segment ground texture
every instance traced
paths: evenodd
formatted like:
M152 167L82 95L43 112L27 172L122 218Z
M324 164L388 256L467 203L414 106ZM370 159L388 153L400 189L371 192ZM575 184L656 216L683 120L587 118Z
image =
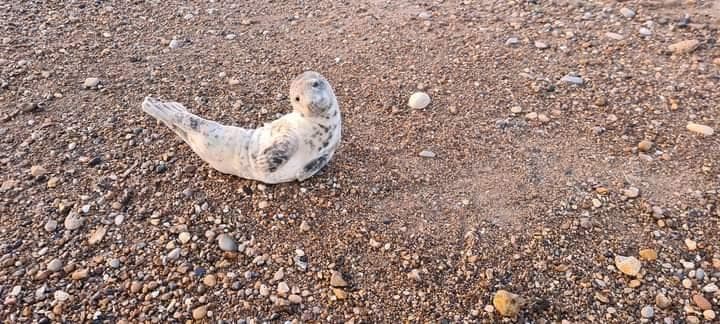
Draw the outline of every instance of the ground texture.
M97 1L3 1L0 6L0 317L5 322L262 322L267 321L401 323L511 322L558 323L711 322L720 307L720 116L720 1ZM139 110L146 94L178 101L205 118L251 128L289 111L288 82L306 68L322 72L334 86L343 112L343 142L330 165L307 182L268 186L218 173L205 165L171 131ZM430 95L433 103L423 110L407 107L408 96L421 89ZM689 121L716 129L709 135L687 129Z

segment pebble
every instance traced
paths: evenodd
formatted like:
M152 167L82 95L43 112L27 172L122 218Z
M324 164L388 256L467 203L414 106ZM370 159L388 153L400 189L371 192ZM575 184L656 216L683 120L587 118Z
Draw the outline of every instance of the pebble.
M538 115L538 120L543 123L546 123L550 121L550 119L546 114L542 114L542 113Z
M522 111L522 107L518 106L514 106L510 108L510 111L515 114L521 113Z
M655 298L655 305L661 309L664 309L670 307L672 303L672 300L662 293L658 293Z
M675 43L671 45L669 45L668 49L674 53L677 54L687 54L692 52L696 50L700 43L698 40L692 39L690 40L686 40Z
M653 318L654 316L654 310L652 306L648 305L641 309L641 316L644 318Z
M715 283L710 283L702 288L702 291L706 293L714 293L718 292L719 288L718 287Z
M685 239L684 242L689 251L695 251L697 248L697 243L693 240L689 239Z
M52 272L57 272L61 270L63 266L63 263L61 259L57 258L55 258L47 264L47 270L48 270Z
M59 302L63 302L69 299L70 297L70 295L68 293L61 290L57 290L54 294L54 298Z
M238 247L237 244L233 238L226 234L222 234L218 236L218 243L221 250L229 252L234 252L238 251Z
M258 208L260 209L264 209L268 207L269 206L269 202L265 201L260 201L258 204Z
M69 212L64 221L64 227L68 230L74 230L79 228L83 225L84 221L84 218L80 217L78 213L73 212Z
M633 10L626 7L624 7L620 9L620 13L627 18L632 18L637 14Z
M302 232L306 232L310 230L310 226L307 221L302 221L300 225L300 231Z
M290 293L290 289L286 282L285 283L284 281L279 283L276 290L279 295L282 296L286 296L289 291Z
M176 39L172 39L169 44L169 47L172 49L176 49L182 47L182 43L181 41Z
M293 304L301 304L302 302L302 297L298 295L294 294L292 294L288 297L288 301Z
M204 319L206 317L207 313L207 305L202 305L193 309L192 314L193 319L198 320Z
M694 294L692 297L693 302L701 309L704 310L708 310L712 308L711 304L703 295L699 294Z
M100 226L93 231L88 240L89 245L94 245L102 241L102 240L105 235L107 230L107 226Z
M693 132L707 136L713 135L714 131L715 130L711 127L704 125L694 123L690 121L687 125L687 129L692 132Z
M330 285L333 287L346 287L349 285L348 284L344 279L341 273L337 271L332 271L332 272L330 280Z
M535 41L534 44L535 47L539 49L546 49L550 46L546 43L541 41Z
M204 284L209 287L213 287L217 284L217 280L215 275L209 274L211 275L206 275L203 279L203 284Z
M695 278L700 281L702 281L705 277L705 273L703 269L697 269L696 273L695 274Z
M86 269L78 269L71 274L71 278L74 280L82 280L87 278L88 276L88 270Z
M686 323L689 324L699 324L700 322L700 320L695 316L691 316L693 315L686 317Z
M526 120L527 119L530 120L534 120L538 118L538 114L535 112L531 112L525 115Z
M336 297L337 299L342 300L347 299L347 294L344 290L337 288L332 287L331 289Z
M688 289L692 288L693 283L692 282L690 279L686 278L684 279L683 279L681 283L684 288Z
M519 43L519 39L516 37L511 37L507 39L505 43L507 45L515 45Z
M415 109L421 109L425 108L430 104L431 100L428 94L424 92L414 92L410 97L407 104L410 108Z
M652 35L652 31L649 29L645 27L641 27L640 29L639 27L639 33L643 36L650 36Z
M513 317L517 316L520 311L521 303L520 297L517 295L509 292L505 290L500 290L495 293L493 300L493 305L498 312L503 316L508 317Z
M178 240L181 244L185 244L189 242L191 238L191 234L188 232L181 232L178 236Z
M646 140L642 140L642 141L638 143L638 149L643 152L648 152L652 147L654 142Z
M116 269L120 267L120 263L119 259L115 258L113 258L109 260L108 265L111 267Z
M624 36L620 34L612 32L608 32L604 35L609 38L615 40L623 40L624 38Z
M39 165L32 165L30 169L30 174L34 177L40 177L48 173L47 172L47 171L43 166Z
M278 270L277 270L273 276L273 280L275 281L279 281L283 279L285 274L284 273L283 269L282 268Z
M592 228L593 225L589 218L581 218L580 221L580 226L585 229L589 229Z
M270 291L269 287L263 284L262 284L259 289L259 292L261 296L265 296L266 297L270 295Z
M636 198L639 196L640 192L638 188L634 187L629 187L631 188L625 189L624 188L623 193L626 197L631 198Z
M418 18L424 20L430 19L432 16L431 12L423 11L418 14Z
M584 84L584 79L580 77L576 76L566 75L561 78L561 81L567 83L576 85L580 85Z
M719 66L720 66L720 57L719 57L717 58L716 58L712 61L714 65Z
M170 260L176 260L179 258L181 250L180 248L176 248L172 250L167 254L167 259Z
M123 214L119 214L114 217L114 224L118 226L122 224L125 216Z
M426 158L432 158L436 157L436 154L433 152L428 150L424 150L419 153L420 158L421 157Z
M58 224L57 221L51 219L46 223L44 227L45 231L49 232L53 232L57 227Z
M421 281L420 273L417 269L413 269L407 274L408 278L418 282Z
M710 309L708 310L703 311L703 316L706 320L711 321L715 319L716 317L716 315L714 311Z
M630 276L637 276L639 273L642 265L641 262L632 256L628 257L617 255L615 258L615 266L623 273Z
M100 79L99 78L91 77L90 78L86 78L83 84L83 87L87 89L94 89L98 87L100 83Z

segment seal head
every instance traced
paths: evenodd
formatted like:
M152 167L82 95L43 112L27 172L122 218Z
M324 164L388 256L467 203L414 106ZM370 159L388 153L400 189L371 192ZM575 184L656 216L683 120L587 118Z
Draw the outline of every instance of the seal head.
M336 98L333 90L329 83L323 76L316 72L308 71L299 75L291 82L289 94L293 110L307 117L319 117L327 115L331 108L336 105Z

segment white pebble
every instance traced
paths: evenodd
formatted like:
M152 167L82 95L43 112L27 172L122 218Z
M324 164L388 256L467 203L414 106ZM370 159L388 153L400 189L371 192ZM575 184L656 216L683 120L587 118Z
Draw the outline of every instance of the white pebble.
M411 95L408 101L408 106L414 109L421 109L425 108L430 104L431 100L428 94L424 92L416 92Z

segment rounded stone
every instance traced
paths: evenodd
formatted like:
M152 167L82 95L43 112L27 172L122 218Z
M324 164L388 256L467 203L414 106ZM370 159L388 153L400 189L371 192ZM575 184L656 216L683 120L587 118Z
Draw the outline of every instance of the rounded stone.
M417 109L422 109L427 107L431 102L430 96L427 93L423 92L414 92L410 97L408 101L408 105L410 108Z
M221 250L228 252L237 252L238 248L237 244L233 238L226 234L222 234L218 236L218 243Z

